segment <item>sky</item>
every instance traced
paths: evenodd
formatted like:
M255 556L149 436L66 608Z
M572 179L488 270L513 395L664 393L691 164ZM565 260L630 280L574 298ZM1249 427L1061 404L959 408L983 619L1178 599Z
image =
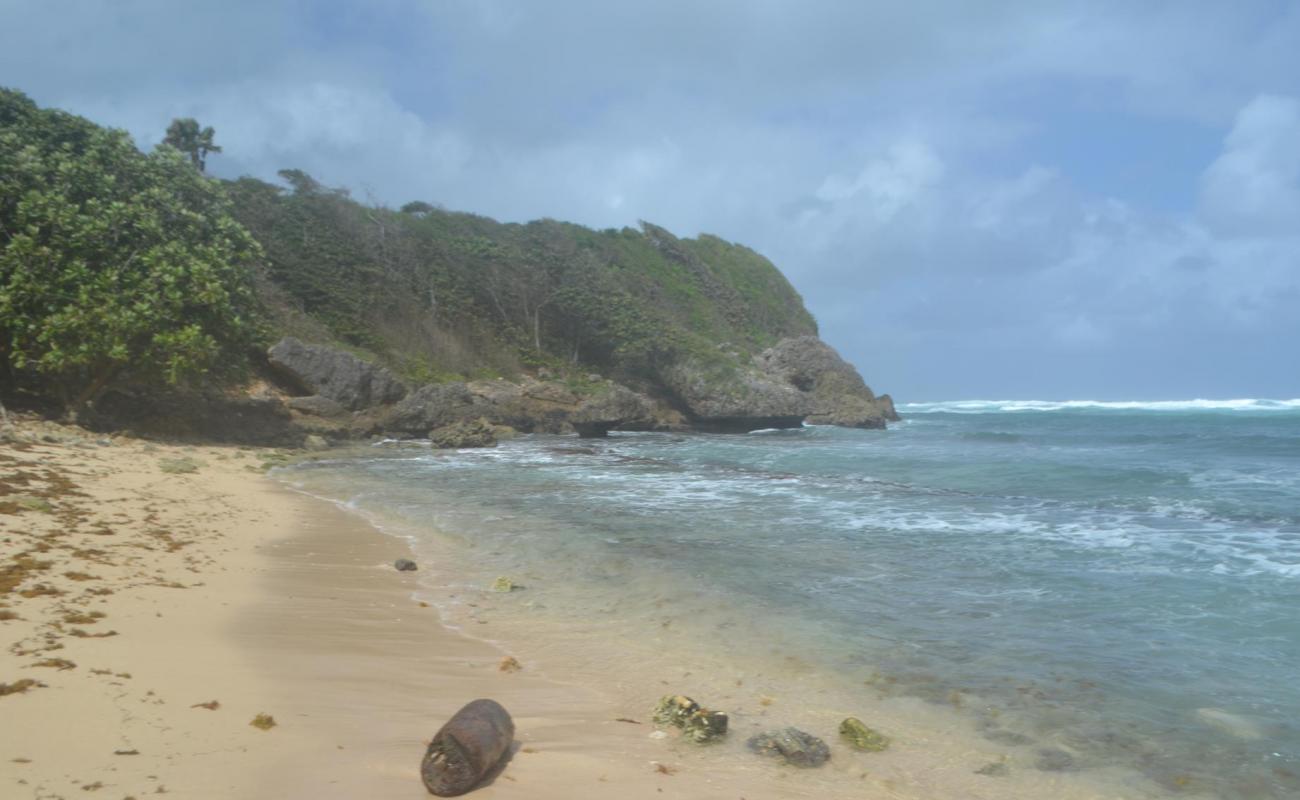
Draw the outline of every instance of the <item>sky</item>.
M903 402L972 398L1095 399L1300 398L1300 3L1259 0L1151 2L710 0L377 0L357 1L0 0L0 84L131 133L142 149L155 145L172 117L192 116L215 128L224 152L208 159L211 173L274 179L278 168L299 168L364 200L396 206L415 198L512 222L548 217L604 228L655 222L683 236L706 232L748 245L772 259L803 295L826 340L857 366L872 387Z

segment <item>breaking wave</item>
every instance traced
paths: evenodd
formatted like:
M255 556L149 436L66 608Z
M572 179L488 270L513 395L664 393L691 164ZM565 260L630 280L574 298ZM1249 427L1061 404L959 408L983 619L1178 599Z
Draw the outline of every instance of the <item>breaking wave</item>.
M1241 399L1210 400L1206 399L1149 401L1107 401L1085 400L1048 401L1036 400L974 400L906 403L898 405L899 411L906 414L933 413L999 413L1033 411L1043 412L1073 410L1179 412L1202 411L1263 412L1300 412L1300 399L1287 399L1283 400L1245 398Z

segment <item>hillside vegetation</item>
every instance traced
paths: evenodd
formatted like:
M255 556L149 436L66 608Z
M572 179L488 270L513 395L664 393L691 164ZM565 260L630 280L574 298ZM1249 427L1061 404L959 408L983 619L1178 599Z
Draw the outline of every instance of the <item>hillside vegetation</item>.
M19 92L0 90L0 371L5 395L44 398L76 412L109 390L136 392L167 386L234 386L241 377L268 373L267 347L285 336L339 348L392 369L408 386L497 377L540 376L563 382L580 397L612 378L682 410L688 417L799 419L825 405L790 387L806 356L848 376L860 424L883 424L856 372L816 339L817 325L786 278L758 252L713 236L681 239L659 226L598 230L547 219L519 225L412 201L398 210L360 202L298 170L282 170L280 184L247 177L227 182L203 176L206 153L220 152L213 130L190 120L175 120L162 144L146 155L125 134L60 111L39 108ZM766 359L768 373L757 371L755 357L782 342L814 342ZM797 380L801 391L817 381Z
M340 342L375 353L414 378L516 374L520 369L581 367L633 381L655 380L660 368L687 355L724 362L760 351L786 336L816 334L816 326L795 291L771 263L753 251L710 236L682 240L656 225L598 231L552 219L512 225L414 202L397 211L360 204L339 191L325 189L301 172L285 171L291 190L246 177L228 185L237 217L262 245L268 291L264 293L276 328L300 332L309 321Z

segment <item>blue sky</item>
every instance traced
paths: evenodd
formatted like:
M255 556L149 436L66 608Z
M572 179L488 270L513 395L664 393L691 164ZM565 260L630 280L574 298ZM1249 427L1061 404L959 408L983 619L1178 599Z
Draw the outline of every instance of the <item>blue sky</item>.
M151 0L96 2L0 0L0 83L130 132L151 147L173 116L194 116L215 127L226 152L209 162L216 174L272 176L291 166L384 204L422 199L511 221L550 216L604 228L650 220L685 235L708 232L749 245L772 258L803 294L828 340L858 366L872 386L907 401L978 397L1140 399L1300 395L1300 4L1287 2L780 2L773 0L650 3L478 0L176 3Z

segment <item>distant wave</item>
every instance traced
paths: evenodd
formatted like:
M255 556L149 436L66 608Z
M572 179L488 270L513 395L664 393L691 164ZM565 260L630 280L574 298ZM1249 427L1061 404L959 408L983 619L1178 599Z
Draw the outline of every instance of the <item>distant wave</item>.
M1055 401L1023 400L973 400L899 404L898 409L905 414L936 413L940 412L969 414L1032 411L1088 410L1133 411L1300 411L1300 399L1278 400L1245 398L1241 399L1218 400L1114 401L1077 400Z

